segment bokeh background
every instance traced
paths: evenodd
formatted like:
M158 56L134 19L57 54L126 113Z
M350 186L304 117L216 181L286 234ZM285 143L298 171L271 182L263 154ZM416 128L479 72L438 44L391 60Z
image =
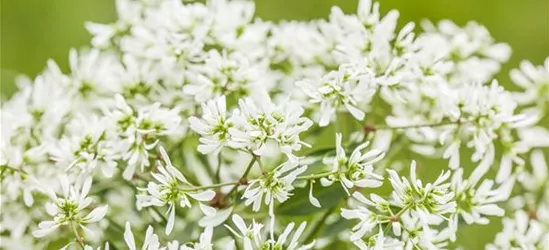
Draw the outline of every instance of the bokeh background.
M44 68L47 60L52 58L66 71L68 60L68 52L70 48L88 46L90 37L84 28L84 21L110 22L116 19L114 0L1 0L1 41L0 60L1 77L0 92L5 99L15 91L14 79L19 73L34 77ZM506 87L513 88L508 82L508 70L517 67L521 60L529 60L536 64L541 64L545 58L549 56L549 0L380 0L382 12L386 13L389 9L398 9L400 13L400 26L411 20L417 22L425 18L435 21L443 19L450 19L459 24L464 24L472 19L486 26L496 40L509 43L513 50L512 57L497 77ZM358 0L256 0L256 14L261 18L269 20L294 19L304 20L328 16L331 6L337 5L347 12L355 12ZM458 236L465 249L480 249L488 242L493 240L494 233L500 229L499 221L490 226L473 226ZM435 175L441 170L437 169Z

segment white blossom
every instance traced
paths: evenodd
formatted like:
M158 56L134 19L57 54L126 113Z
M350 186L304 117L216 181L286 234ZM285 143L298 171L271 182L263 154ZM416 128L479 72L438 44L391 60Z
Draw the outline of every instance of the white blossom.
M67 176L60 176L59 179L62 191L62 196L58 196L54 191L54 190L48 187L45 188L46 193L50 196L51 202L46 205L48 212L53 218L53 220L43 221L38 224L39 230L33 231L33 236L39 238L49 234L61 226L68 225L72 227L78 226L88 234L95 234L90 229L86 227L86 224L95 223L101 220L106 216L108 209L107 205L95 207L89 214L85 210L92 204L92 198L88 197L89 192L92 184L92 178L86 178L79 188L70 183Z
M330 72L318 80L307 80L296 83L309 98L311 103L319 105L319 109L320 117L318 122L321 127L328 125L336 116L337 111L343 107L358 120L364 120L365 114L358 105L370 100L377 86L373 85L373 77L371 72L360 70L360 65L344 65L340 66L339 70Z
M213 152L219 152L228 142L230 138L229 130L233 125L230 117L227 116L226 101L225 95L202 104L202 113L200 118L194 116L189 118L189 121L191 129L202 136L200 140L202 144L198 146L198 150L202 153L207 154Z
M544 65L540 66L534 66L531 62L525 61L521 62L520 69L515 69L511 70L510 75L511 78L516 85L524 89L524 92L514 93L517 101L522 104L528 104L538 102L542 104L545 99L546 102L549 95L549 58L547 58Z
M306 171L307 166L298 166L292 163L288 162L281 165L272 171L266 173L261 177L249 183L242 197L245 201L245 205L252 205L253 211L259 211L262 203L265 203L269 208L269 214L274 216L274 206L275 200L282 203L289 199L292 194L291 192L294 188L293 183L299 175Z
M168 205L168 219L166 227L166 234L170 234L173 229L175 221L175 210L177 206L186 207L191 207L191 203L189 197L198 201L209 201L214 198L215 192L210 190L198 191L199 190L193 191L192 186L179 171L172 164L165 150L161 146L160 152L165 163L164 167L159 161L157 168L160 173L153 173L152 175L156 181L149 182L146 188L141 188L141 190L147 193L137 195L137 207L162 206Z
M340 181L343 188L349 193L348 189L351 189L355 186L363 188L366 187L378 187L382 185L383 177L374 173L373 164L380 161L384 157L384 153L378 150L374 149L363 154L361 151L369 146L369 142L364 143L355 148L349 157L346 156L345 150L342 145L342 135L338 133L336 136L336 156L333 158L328 158L324 160L324 162L332 165L332 174L320 180L324 186L330 185L335 181Z

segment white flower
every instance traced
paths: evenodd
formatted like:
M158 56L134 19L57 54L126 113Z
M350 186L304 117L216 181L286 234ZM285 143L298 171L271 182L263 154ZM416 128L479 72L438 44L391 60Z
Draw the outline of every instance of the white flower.
M359 241L365 234L369 232L373 229L379 224L384 222L381 216L379 216L374 212L367 208L367 205L372 206L376 204L369 200L361 194L356 192L351 195L364 205L354 209L341 209L341 216L348 220L358 219L360 222L352 228L352 233L349 239L354 242ZM388 203L385 205L389 205Z
M46 187L45 189L51 200L51 203L46 206L48 213L54 217L52 221L43 221L39 223L39 229L33 232L33 236L39 238L49 234L61 226L70 225L74 227L78 226L88 234L94 235L94 233L84 225L97 222L102 220L107 214L108 207L107 205L95 207L91 212L83 214L84 210L92 204L92 198L87 197L92 184L92 179L88 178L83 182L80 188L70 184L68 177L63 175L59 179L61 186L63 196L59 197L50 187Z
M520 210L514 214L514 218L504 218L503 225L503 231L497 234L494 243L488 245L486 249L490 250L507 249L545 249L549 247L549 231L543 222L534 220L529 217L527 212Z
M500 64L508 60L511 53L511 49L507 44L501 43L494 43L494 39L490 35L487 29L475 22L468 22L464 27L460 27L448 20L441 20L436 27L431 23L427 21L421 23L424 30L426 31L419 39L424 36L437 42L430 44L431 48L442 48L447 51L444 55L448 58L455 61L456 65L451 75L451 82L458 84L461 82L487 82L496 73L500 70Z
M267 241L262 240L262 233L263 225L258 223L253 220L250 226L246 226L245 221L238 215L236 214L231 218L237 229L236 230L229 226L225 225L228 230L237 237L243 240L243 244L244 250L263 249L278 249L301 250L311 249L315 243L314 241L306 245L299 245L299 241L305 229L307 222L302 222L293 234L289 243L287 241L296 223L289 223L276 240L273 237L272 227L271 230L271 238Z
M471 84L460 87L455 98L452 109L447 111L451 114L451 119L456 121L462 119L463 126L461 126L461 130L453 133L461 132L466 134L470 139L466 146L476 149L472 157L474 161L477 161L486 155L486 153L498 136L497 132L508 127L514 128L524 126L524 122L528 122L527 117L520 115L514 113L517 106L515 102L511 101L510 94L494 80L489 86L478 84Z
M368 241L368 246L364 241L360 240L354 241L353 242L359 249L364 250L370 250L387 249L385 248L392 249L397 249L401 247L401 246L400 242L391 242L385 243L386 239L385 238L384 233L381 229L376 235L369 238Z
M334 173L325 178L321 179L321 183L325 186L330 185L335 181L340 181L344 189L347 191L355 186L363 188L366 187L378 187L382 185L383 177L373 172L373 164L380 161L384 157L384 153L378 150L373 149L363 154L361 151L369 146L369 142L364 143L355 148L349 158L346 155L345 150L342 145L342 136L339 132L336 136L336 156L333 158L328 158L324 160L325 163L332 164L332 172Z
M213 228L211 227L205 227L204 232L200 234L198 242L182 245L179 249L180 250L212 250L213 248L212 240L213 234ZM231 249L235 246L234 245L232 246L226 246L226 249ZM176 250L179 248L175 248L175 250Z
M442 172L434 182L423 185L422 181L416 178L416 164L413 160L410 167L410 179L402 178L393 170L388 170L390 177L389 179L393 189L391 196L391 204L401 208L407 208L414 218L419 218L423 226L446 219L443 215L455 213L456 209L455 195L450 188L451 183L443 183L450 178L450 172Z
M49 147L52 160L56 161L59 166L68 170L74 167L78 168L85 172L90 172L99 166L106 177L111 177L116 166L117 168L119 156L114 144L110 139L110 129L108 125L107 119L101 119L94 116L89 118L78 117L69 127L73 135L62 138L56 144Z
M286 243L296 223L292 223L288 224L282 233L278 236L277 240L271 239L262 246L264 248L266 247L270 249L277 249L300 250L306 250L311 249L315 246L315 241L305 245L299 245L299 241L304 231L307 224L306 222L302 222L293 234L289 244Z
M253 220L250 226L246 226L244 220L238 214L233 214L232 220L237 230L236 230L226 224L225 226L228 230L237 237L243 240L243 244L244 250L252 250L257 248L261 245L262 241L262 236L261 232L263 225Z
M293 155L294 151L300 150L302 145L309 145L300 140L299 134L309 129L312 123L309 119L303 117L304 111L297 102L288 101L279 105L273 104L267 94L263 93L257 101L247 98L239 100L239 110L233 114L232 119L234 125L229 131L231 138L229 145L234 148L250 150L256 155L261 155L268 141L272 141L277 143L281 152L287 155L292 162L297 158Z
M498 216L500 217L504 215L504 210L497 205L497 203L508 199L515 180L513 176L507 180L496 189L493 188L494 184L494 181L486 179L477 187L478 182L474 183L473 173L469 179L463 179L463 169L459 168L453 175L451 188L456 195L457 207L457 213L455 216L454 220L458 220L457 215L464 219L467 224L477 223L480 224L486 224L490 221L484 216Z
M228 219L229 217L233 212L233 208L229 207L224 209L216 210L215 208L199 203L200 209L201 209L205 216L198 221L199 226L204 227L216 227L220 225Z
M200 139L201 144L197 148L201 153L206 154L214 152L217 153L225 146L230 138L229 130L233 125L230 117L227 117L226 102L225 96L222 96L206 102L202 104L202 114L198 117L193 116L189 118L189 121L191 129L202 136Z
M94 49L87 51L78 52L74 48L70 52L69 61L71 76L71 91L75 95L85 99L88 98L92 99L95 98L99 99L101 96L112 95L118 88L119 82L117 77L122 69L121 65L115 54L107 53Z
M143 244L141 249L144 250L160 250L160 244L158 236L153 232L153 227L149 225L147 229ZM132 231L131 228L130 222L126 222L125 226L124 239L127 245L129 250L137 250L136 246L136 242Z
M204 65L195 65L188 74L190 84L184 86L183 90L187 94L194 96L197 102L202 102L213 98L219 95L230 96L234 94L238 96L245 96L257 89L259 83L265 84L257 67L260 65L252 66L246 57L239 53L232 53L230 54L225 51L221 54L216 50L210 50L207 54Z
M294 188L293 183L299 175L306 171L307 166L302 166L298 167L294 164L288 162L283 164L270 172L266 173L259 178L250 182L242 197L244 199L247 206L251 204L254 211L259 211L260 207L263 202L269 207L269 213L272 217L274 214L274 204L275 200L282 203L289 199L292 194L291 192Z
M522 185L528 190L534 192L538 192L543 191L542 189L546 186L549 179L549 171L547 162L545 156L541 150L536 150L531 153L530 159L531 171L524 171L519 174L519 180Z
M194 190L192 186L179 171L172 164L167 154L164 149L160 146L160 152L165 163L165 167L159 162L157 166L159 173L152 173L152 175L157 182L149 182L146 188L139 188L147 193L137 195L137 202L138 208L152 206L162 206L169 205L167 212L168 216L168 219L166 227L166 234L170 234L173 229L175 221L175 209L178 204L182 207L192 207L188 196L199 201L209 201L214 198L216 192L209 190L202 191Z
M517 101L522 104L528 104L536 102L541 104L545 101L549 100L549 58L546 58L544 66L534 66L531 62L525 61L521 62L520 69L514 69L510 71L510 76L514 83L525 90L525 92L514 93Z
M180 123L181 119L176 109L171 110L160 107L160 103L156 103L135 109L131 107L121 95L117 94L115 97L116 105L116 110L108 111L108 115L112 120L116 122L117 130L121 138L119 145L121 151L123 152L122 159L128 162L123 174L125 179L131 179L138 165L142 172L144 168L149 165L149 155L148 151L155 147L158 142L158 136L171 135L176 133Z
M116 8L118 19L115 23L109 24L102 24L90 22L86 22L86 28L91 34L93 36L92 41L93 46L102 48L110 46L113 39L114 38L126 32L131 24L137 22L140 18L141 13L146 5L141 2L139 2L128 0L116 0Z
M363 111L359 108L359 104L370 100L371 96L375 93L375 86L370 85L373 80L371 74L357 69L359 65L342 65L338 71L333 71L327 74L320 79L316 81L307 80L296 83L310 99L310 103L319 104L319 108L320 118L318 122L321 127L328 125L335 117L337 111L343 107L358 120L363 120L365 115Z

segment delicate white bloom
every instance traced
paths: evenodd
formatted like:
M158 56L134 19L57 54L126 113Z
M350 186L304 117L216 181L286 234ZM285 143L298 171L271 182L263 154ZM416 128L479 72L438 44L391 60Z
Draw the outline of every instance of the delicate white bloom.
M158 236L153 232L153 227L149 225L147 229L143 244L141 249L144 250L160 250L160 244ZM131 227L130 222L126 222L125 226L124 239L127 245L129 250L137 250L135 238L131 229Z
M179 171L172 164L167 154L164 149L160 146L160 153L165 164L164 166L159 162L157 166L159 173L153 173L152 175L156 182L149 182L146 188L139 189L147 193L137 195L137 203L138 207L159 206L163 206L168 205L168 219L166 227L166 234L170 234L173 229L175 221L175 212L176 206L187 207L191 207L191 205L189 197L198 201L209 201L213 199L215 195L215 191L207 190L202 191L194 190L192 186Z
M389 179L393 189L391 196L391 204L403 208L407 208L413 216L419 218L423 226L445 219L444 215L454 213L456 210L455 193L450 188L451 183L445 183L449 178L451 173L443 171L434 182L423 185L422 181L416 178L416 164L413 160L410 167L410 179L402 178L393 170L388 170L390 177Z
M456 63L455 69L451 75L451 82L458 84L461 82L487 82L496 73L500 70L500 64L507 61L511 53L511 49L507 44L501 43L494 43L494 39L490 35L487 29L475 22L468 22L464 27L460 27L448 20L441 20L436 27L431 23L427 21L422 22L422 27L426 32L420 36L428 37L432 41L437 41L429 46L436 48L440 48L446 51L445 56Z
M353 242L360 242L360 239L367 233L373 230L379 224L384 222L384 218L383 220L382 217L368 209L367 205L375 206L375 203L371 201L358 192L353 193L354 198L363 203L363 205L355 209L342 209L341 213L342 217L349 220L358 219L359 223L352 228L352 233L349 239ZM380 200L382 207L385 206L388 208L389 203L385 201Z
M306 142L301 141L299 135L310 127L312 123L308 118L302 117L304 113L304 109L296 102L292 101L288 101L278 105L273 104L267 95L264 92L260 100L254 100L247 98L239 100L239 110L233 113L232 119L234 125L229 131L231 138L229 145L234 148L250 150L256 155L261 155L265 149L268 141L273 141L277 143L281 152L287 155L290 160L294 161L297 159L292 153L301 149L302 145L309 146Z
M213 248L212 240L213 234L213 228L211 227L205 227L204 232L200 234L198 242L183 245L178 249L183 250L212 250ZM226 249L232 249L230 248L235 246L226 246ZM174 248L177 249L179 248Z
M547 186L547 182L549 179L549 170L546 157L541 150L536 150L531 153L530 160L531 171L524 171L519 174L519 181L527 190L535 192L543 192L543 188Z
M114 142L110 140L110 129L106 120L94 116L89 118L79 117L69 128L75 135L60 139L58 143L49 147L52 160L56 161L58 165L68 170L74 167L78 168L85 172L90 172L99 166L106 177L111 177L118 164L116 161L120 158L119 153L115 148Z
M132 108L121 95L115 95L116 108L108 113L109 117L116 122L117 130L120 135L121 139L119 147L121 148L123 160L127 161L128 165L124 171L123 175L125 179L131 179L138 165L143 172L143 168L149 165L149 151L157 145L159 136L174 134L179 127L181 119L176 109L171 110L160 107L160 103L156 103L136 109Z
M527 212L520 210L514 214L514 218L505 218L503 222L503 231L497 234L494 243L487 245L486 249L492 250L503 249L546 249L549 245L549 231L543 221L537 221L530 218Z
M261 231L263 227L263 225L253 220L250 226L246 226L246 224L240 215L234 214L232 217L232 221L236 227L236 230L229 226L225 225L226 228L230 230L232 234L239 238L243 240L243 244L244 250L252 250L259 247L263 243Z
M67 176L61 176L59 179L62 191L62 197L60 197L49 187L45 187L45 191L50 197L51 203L46 206L49 214L54 217L52 221L43 221L38 224L39 229L33 232L33 236L39 238L49 234L61 226L69 225L73 227L78 226L88 234L94 234L91 230L86 227L86 224L95 223L100 221L106 216L108 209L107 205L95 207L91 212L87 213L84 210L92 204L92 198L88 197L89 192L92 184L92 178L86 178L79 188L70 183Z
M197 149L202 153L207 154L213 152L219 153L223 146L225 146L230 138L229 130L233 125L230 117L227 117L226 102L225 96L222 96L202 104L202 113L199 118L194 116L189 118L189 121L191 129L202 136L200 139L201 145L199 145Z
M276 241L272 238L266 242L268 244L262 246L263 248L267 247L273 249L280 249L282 248L290 250L303 250L312 249L315 243L314 241L308 244L299 246L299 241L304 231L307 224L306 222L301 223L294 233L289 243L286 243L290 236L295 225L293 222L288 224L282 233L278 237Z
M359 106L365 102L370 100L374 93L377 87L373 83L372 73L367 71L360 70L360 65L342 65L338 71L333 71L324 76L320 79L315 81L307 80L296 83L310 99L311 103L319 105L319 109L320 117L318 122L321 127L328 125L336 116L336 112L343 107L358 120L363 120L365 115Z
M111 95L117 90L118 82L118 76L122 70L121 65L115 54L105 53L95 49L88 51L77 52L76 50L72 49L69 54L69 61L71 76L71 91L75 95L85 99L99 98L106 95Z
M293 183L299 175L306 171L307 166L298 166L289 162L281 165L272 171L264 174L263 176L249 183L242 197L245 201L245 205L252 205L253 211L259 211L262 203L265 203L269 208L269 213L272 217L274 214L274 206L275 200L282 203L289 199L292 194L291 192L294 188Z
M226 228L237 237L243 240L243 244L244 250L263 249L278 249L303 250L312 249L315 243L314 241L306 245L299 245L300 238L305 230L306 222L301 223L290 239L290 235L294 229L295 223L289 223L275 241L271 230L271 238L268 240L262 240L262 233L263 225L258 223L253 220L251 226L246 226L245 222L239 215L233 215L232 220L238 230L236 230L229 226L225 225Z
M541 104L545 101L549 100L549 58L547 58L544 65L540 66L534 66L531 62L525 61L521 62L520 69L515 69L511 70L510 75L511 78L515 84L524 89L524 92L515 93L515 98L519 103L524 104L537 103Z
M196 101L200 102L211 99L219 95L229 96L235 94L238 96L245 96L259 88L258 84L262 81L260 72L258 66L254 67L249 62L246 57L238 53L229 54L224 51L222 55L216 50L210 50L206 59L203 65L195 65L196 68L190 71L188 78L191 84L184 86L184 92L195 97Z
M220 225L224 222L229 218L233 211L233 208L231 207L224 209L220 210L216 210L215 208L200 203L199 206L203 213L204 213L205 217L201 218L198 223L201 227L215 227Z
M486 224L490 221L485 216L498 216L500 217L504 215L504 210L496 204L497 203L508 199L515 180L514 176L508 179L497 188L493 188L494 184L494 181L488 179L484 180L478 186L478 182L474 182L473 174L467 179L463 179L463 169L459 168L453 175L451 188L456 195L457 207L457 213L455 216L454 220L458 220L458 216L462 218L468 224L476 223L481 224Z
M361 151L369 146L369 142L364 143L355 148L349 157L346 156L345 150L342 145L342 135L338 133L336 136L336 156L333 158L328 158L323 161L326 163L332 165L332 174L325 178L321 179L323 186L330 185L335 181L340 181L343 187L347 191L355 186L363 188L366 187L378 187L382 185L383 177L373 172L373 164L383 159L384 153L378 150L373 149L363 154Z
M451 120L458 120L463 119L464 126L460 129L472 139L466 145L475 149L475 152L472 157L476 161L485 156L488 149L494 140L498 137L497 132L505 127L518 127L523 126L523 121L525 121L525 117L514 113L517 104L509 100L511 99L509 93L494 80L489 86L478 84L464 85L464 87L460 88L455 100L452 109L448 111L451 115Z

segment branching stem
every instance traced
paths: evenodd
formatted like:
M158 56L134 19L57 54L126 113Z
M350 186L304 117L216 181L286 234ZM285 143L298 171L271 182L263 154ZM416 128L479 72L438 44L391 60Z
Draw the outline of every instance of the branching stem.
M244 173L240 178L236 184L232 183L235 185L233 187L227 194L224 198L224 200L225 200L233 194L237 189L243 180L245 180L249 173L251 169L259 157L253 154L252 153L252 158L246 169ZM229 183L228 185L230 185Z

